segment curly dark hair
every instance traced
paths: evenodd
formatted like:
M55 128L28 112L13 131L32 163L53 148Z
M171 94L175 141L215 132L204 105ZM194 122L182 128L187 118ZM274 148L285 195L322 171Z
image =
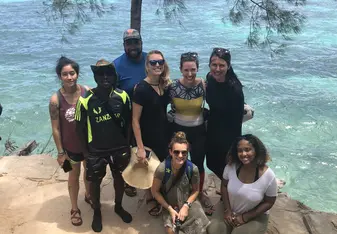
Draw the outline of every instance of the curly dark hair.
M254 160L255 160L258 167L260 167L265 166L265 165L270 159L269 153L268 152L265 146L262 142L257 136L250 134L246 134L236 138L231 147L227 155L227 163L230 165L234 163L239 165L242 164L238 156L238 145L241 140L245 140L249 142L253 147L255 150L256 155Z

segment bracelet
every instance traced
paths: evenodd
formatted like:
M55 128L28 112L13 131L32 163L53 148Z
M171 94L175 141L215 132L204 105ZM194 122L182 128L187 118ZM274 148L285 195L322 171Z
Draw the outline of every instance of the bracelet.
M184 205L187 205L189 209L190 208L191 208L192 203L191 203L187 201L186 202L185 200Z
M58 156L62 156L66 154L65 151L61 151L63 152L58 152Z
M185 206L188 208L190 208L190 206L189 205L185 203L185 204L182 205Z

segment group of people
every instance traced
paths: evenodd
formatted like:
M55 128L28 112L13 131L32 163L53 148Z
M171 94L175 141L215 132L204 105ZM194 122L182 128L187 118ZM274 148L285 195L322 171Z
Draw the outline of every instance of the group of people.
M126 224L132 222L132 217L122 206L123 195L134 196L138 193L135 188L125 183L122 173L129 163L132 146L136 148L135 153L139 164L146 164L152 152L161 162L154 173L152 187L147 190L146 201L149 207L149 214L153 216L163 215L166 233L265 233L268 221L268 211L275 202L277 189L275 176L271 169L266 166L269 156L263 143L254 135L242 135L241 131L245 108L242 86L232 67L230 50L222 48L214 48L209 59L210 70L205 79L197 78L199 63L198 53L192 52L182 53L180 59L180 69L182 77L171 81L169 74L169 67L162 52L155 50L145 53L142 49L142 38L137 30L127 29L123 35L125 53L112 62L102 59L91 67L97 87L91 88L78 84L79 66L76 62L65 57L59 59L56 68L56 72L63 85L51 98L49 106L53 135L58 154L57 161L69 174L68 186L71 203L70 219L73 225L78 226L82 224L81 212L77 204L79 189L79 178L82 160L85 168L85 200L94 209L92 228L96 233L102 231L102 218L100 206L100 185L106 173L106 166L109 165L114 179L115 199L115 211ZM214 208L203 189L205 175L204 160L209 168L222 180L221 192L224 209L224 220L210 222L206 215L212 215ZM167 106L171 104L171 111L167 112ZM207 102L209 109L204 106ZM187 159L190 154L191 162Z

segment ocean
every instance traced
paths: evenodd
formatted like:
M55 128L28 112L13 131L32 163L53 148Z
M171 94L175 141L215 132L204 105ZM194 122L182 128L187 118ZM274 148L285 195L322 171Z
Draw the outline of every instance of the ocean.
M248 48L245 42L249 29L248 25L233 26L228 20L222 20L230 8L224 0L202 1L187 1L187 12L180 18L182 27L175 21L167 21L161 16L156 15L156 0L143 0L142 31L144 52L157 48L162 51L170 66L172 79L180 78L179 65L180 54L189 51L197 51L200 56L200 67L198 75L204 78L208 71L208 59L213 47L225 47L231 50L233 68L244 85L245 101L255 109L255 118L243 124L243 132L256 134L268 146L272 159L269 165L279 178L287 182L283 190L292 197L317 210L337 212L337 117L337 76L336 72L337 50L336 30L337 24L336 0L309 0L306 6L298 9L308 17L301 34L292 36L292 40L287 41L286 53L271 57L269 51ZM56 61L61 55L65 55L77 61L81 67L79 83L91 86L95 85L89 65L93 64L100 58L111 60L123 53L122 38L123 31L129 27L130 4L123 1L113 1L114 10L102 18L95 18L89 23L83 26L77 34L68 37L70 44L61 43L61 36L58 25L47 23L44 17L36 12L42 11L42 1L19 1L8 0L0 2L0 102L4 108L0 121L0 136L3 138L0 145L0 155L3 154L5 141L9 136L20 146L30 140L36 140L40 145L33 153L40 153L45 146L51 134L51 127L48 111L49 97L60 87L54 70ZM46 150L53 149L54 143L50 142Z

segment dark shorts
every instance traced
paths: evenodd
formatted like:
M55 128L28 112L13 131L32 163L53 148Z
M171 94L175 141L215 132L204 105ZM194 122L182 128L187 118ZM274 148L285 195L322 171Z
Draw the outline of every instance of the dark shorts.
M105 153L98 156L99 155L95 155L89 154L89 155L86 161L86 170L87 174L86 175L86 179L89 181L93 181L102 180L106 174L106 168L108 164L112 173L112 174L117 173L122 173L122 172L127 166L130 160L130 149L122 149L124 150L120 150L109 153Z
M70 159L70 161L72 164L76 164L84 160L84 156L83 153L74 153L68 150L65 150L67 154Z

